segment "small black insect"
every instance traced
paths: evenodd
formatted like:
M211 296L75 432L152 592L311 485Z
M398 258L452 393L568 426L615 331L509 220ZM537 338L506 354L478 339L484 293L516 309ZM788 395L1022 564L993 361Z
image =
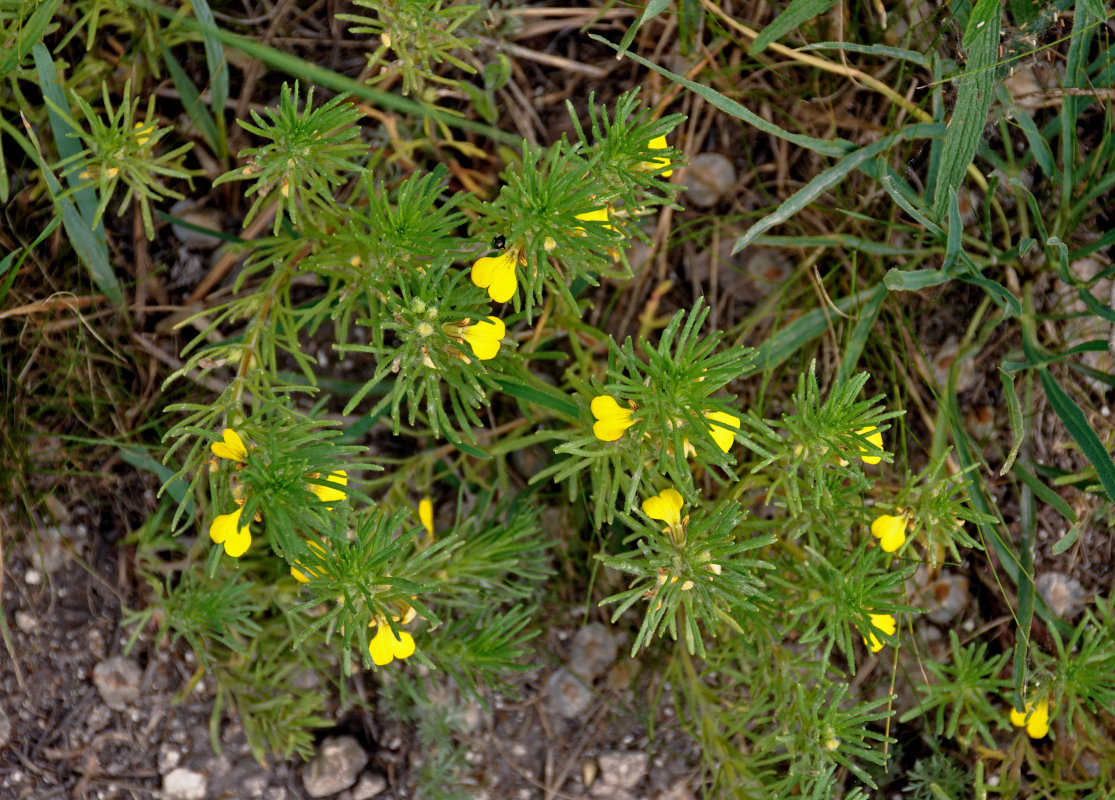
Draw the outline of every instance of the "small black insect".
M496 235L493 239L491 244L492 248L499 250L505 249L507 244L505 235Z

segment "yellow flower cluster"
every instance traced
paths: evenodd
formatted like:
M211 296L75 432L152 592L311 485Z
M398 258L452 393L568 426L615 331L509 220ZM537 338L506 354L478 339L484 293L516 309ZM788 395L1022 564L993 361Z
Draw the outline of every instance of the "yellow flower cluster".
M624 408L613 396L601 395L593 398L590 404L590 409L595 419L592 432L600 441L611 442L619 440L636 421L631 408ZM714 423L708 426L709 432L717 446L725 453L729 452L735 440L734 432L740 429L740 418L722 411L704 412L705 419ZM687 440L685 440L686 450L690 451Z
M869 614L870 621L874 629L878 630L889 636L894 635L897 629L897 625L895 617L890 614ZM868 637L863 637L864 644L869 648L872 653L876 653L883 649L885 643L878 638L874 632L869 632Z
M516 294L518 285L517 270L520 263L524 263L522 245L512 247L494 256L484 256L474 262L471 271L471 279L476 286L487 290L491 300L498 303L508 302ZM577 219L589 222L603 222L606 229L616 230L610 223L608 208L597 208L575 215ZM641 167L646 170L656 170L670 165L670 159L659 155L648 162L642 162ZM648 144L649 150L665 150L668 146L664 135L651 140ZM548 236L545 249L549 252L552 248L553 241ZM674 171L668 170L661 173L662 177L670 177Z
M1028 736L1034 739L1044 738L1048 733L1050 728L1049 719L1049 703L1047 699L1043 699L1037 702L1027 702L1024 711L1018 711L1012 707L1010 711L1010 722L1017 727L1025 727Z
M237 502L241 507L229 513L218 515L210 526L209 535L214 543L221 544L229 557L238 558L244 555L251 545L250 521L241 522L244 498L237 496ZM218 458L236 462L238 468L249 459L249 451L242 438L235 430L230 428L223 431L221 441L211 443L211 452ZM332 503L345 499L345 492L327 485L308 483L308 488L323 503ZM326 482L343 487L347 485L347 473L342 469L328 475ZM311 479L319 479L319 475L315 473L307 476Z

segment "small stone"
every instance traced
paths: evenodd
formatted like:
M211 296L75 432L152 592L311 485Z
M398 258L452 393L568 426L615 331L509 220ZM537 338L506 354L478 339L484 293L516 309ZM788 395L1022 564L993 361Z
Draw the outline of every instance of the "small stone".
M17 610L14 615L15 622L18 628L25 633L30 633L38 627L38 621L34 616L23 610Z
M12 726L9 718L2 708L0 710L0 749L3 749L7 744L11 738Z
M648 764L648 755L644 752L634 752L613 751L601 754L598 758L601 782L607 786L622 789L633 789L642 779L646 773Z
M700 153L693 158L685 174L686 192L689 203L701 208L709 208L715 205L729 190L736 182L736 171L731 161L720 153Z
M575 719L581 716L593 703L594 695L576 676L563 669L558 669L551 676L547 683L548 708L552 714L569 719Z
M118 656L96 664L93 670L93 681L106 705L112 710L123 711L128 703L135 701L139 697L142 674L140 668L133 660Z
M1047 572L1035 578L1035 587L1055 615L1064 619L1068 619L1076 615L1081 609L1086 593L1080 582L1059 572Z
M658 800L694 800L694 795L689 787L686 779L681 779L674 784L664 793L658 796Z
M25 571L24 579L26 584L30 586L36 586L41 584L42 580L42 574L39 570L33 569L29 569Z
M253 775L245 778L241 783L241 788L248 797L255 798L261 798L267 786L270 781L266 775Z
M368 800L382 793L387 787L386 779L381 775L373 773L364 773L356 785L352 790L352 800Z
M349 736L341 736L324 740L319 747L318 752L310 763L303 769L302 778L304 788L311 797L318 798L336 794L354 784L359 773L368 762L368 755L354 738Z
M157 757L157 768L159 773L165 775L180 765L182 758L181 752L176 748L166 743L160 745Z
M204 773L184 768L176 768L163 777L163 791L168 800L205 800L207 789L207 779Z
M86 717L84 723L85 728L87 733L91 735L96 733L106 727L112 719L112 711L103 703L97 703Z
M570 671L588 681L603 675L616 660L618 647L613 636L600 623L592 623L579 630L572 641L569 663Z
M927 593L936 607L932 609L928 615L929 620L938 624L946 623L957 617L968 605L970 597L969 584L967 577L950 573L946 571L940 574L937 580L929 583L927 587Z

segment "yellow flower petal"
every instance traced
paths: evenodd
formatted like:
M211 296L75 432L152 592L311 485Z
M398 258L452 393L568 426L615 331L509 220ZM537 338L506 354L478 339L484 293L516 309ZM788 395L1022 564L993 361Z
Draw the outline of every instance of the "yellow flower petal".
M857 435L865 435L868 442L881 450L883 446L882 434L873 425L856 431ZM867 464L874 465L880 463L882 457L871 455L869 456L861 456L862 461ZM868 452L867 448L860 446L859 449L862 452Z
M1027 733L1031 738L1038 739L1044 738L1049 733L1049 704L1047 698L1035 703L1026 703L1026 711L1020 712L1012 708L1010 712L1010 721L1016 726L1025 726Z
M583 221L596 222L601 222L605 223L604 228L608 230L615 230L614 226L608 224L610 220L609 214L606 208L596 209L576 215L576 218ZM576 230L584 230L579 225Z
M413 637L405 631L400 631L397 639L384 619L379 622L377 633L369 643L369 652L375 665L384 666L396 659L404 659L415 653L415 643Z
M505 325L502 320L494 316L490 316L485 320L481 320L476 323L465 328L464 333L465 338L471 346L477 358L481 360L490 360L498 354L501 341L505 335L506 331Z
M219 544L223 543L237 526L242 510L239 508L233 512L217 516L213 521L210 528L210 537L213 542Z
M223 442L215 442L211 444L211 451L218 457L235 461L243 461L247 459L248 452L241 437L232 428L223 430Z
M660 167L668 167L671 161L665 157L657 157L648 162L643 162L643 166L648 169L656 169ZM665 136L659 136L652 139L648 142L648 149L655 150L667 149L668 145ZM673 174L673 170L669 169L661 173L661 177L668 178Z
M511 250L492 257L483 257L477 260L472 267L471 278L476 286L487 289L491 299L496 302L506 302L514 296L517 288L517 278L516 274L517 254Z
M150 141L150 137L156 132L156 123L144 121L137 121L134 125L135 136L138 145L143 147Z
M906 539L907 520L906 516L880 515L871 524L871 531L874 536L881 540L881 546L884 552L891 553L899 549L904 543Z
M895 618L889 614L869 614L869 618L871 623L874 628L888 635L893 635L897 628ZM867 637L862 638L865 644L873 653L879 652L884 646L884 642L877 637L874 632L869 632L870 641Z
M431 537L434 537L434 518L432 501L428 498L421 498L418 508L418 512L421 523Z
M729 426L728 428L715 425L709 425L710 433L718 446L725 453L729 452L735 440L734 434L729 428L739 431L740 425L740 418L725 412L715 411L704 414L706 419Z
M601 395L596 397L591 401L590 408L596 420L593 427L594 434L598 439L608 442L615 441L622 437L625 431L634 424L631 409L622 407L612 396Z
M670 530L675 531L680 530L681 520L681 509L684 503L684 499L676 489L669 488L664 490L658 495L645 499L642 504L642 510L649 518L665 522Z
M308 583L310 579L300 570L293 566L290 566L290 573L299 583ZM301 565L301 562L295 562L300 565Z
M308 484L308 488L324 503L336 502L342 500L346 497L346 493L338 489L315 483ZM344 470L338 470L330 474L326 480L327 482L334 483L340 486L347 486L347 472Z
M240 526L240 520L243 508L238 508L233 512L216 517L210 527L210 538L214 543L223 544L225 551L230 557L237 558L244 554L250 546L251 540L250 530L247 524Z

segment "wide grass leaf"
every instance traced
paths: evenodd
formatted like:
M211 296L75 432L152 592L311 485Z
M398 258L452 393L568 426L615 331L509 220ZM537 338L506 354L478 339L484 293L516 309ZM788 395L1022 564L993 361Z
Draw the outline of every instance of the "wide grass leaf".
M957 98L952 118L947 129L935 181L933 217L938 220L943 218L947 212L950 194L961 186L966 172L973 159L983 134L988 113L994 96L995 68L1000 40L1001 0L979 0L970 16L963 38L963 45L968 51L968 69L960 79Z

